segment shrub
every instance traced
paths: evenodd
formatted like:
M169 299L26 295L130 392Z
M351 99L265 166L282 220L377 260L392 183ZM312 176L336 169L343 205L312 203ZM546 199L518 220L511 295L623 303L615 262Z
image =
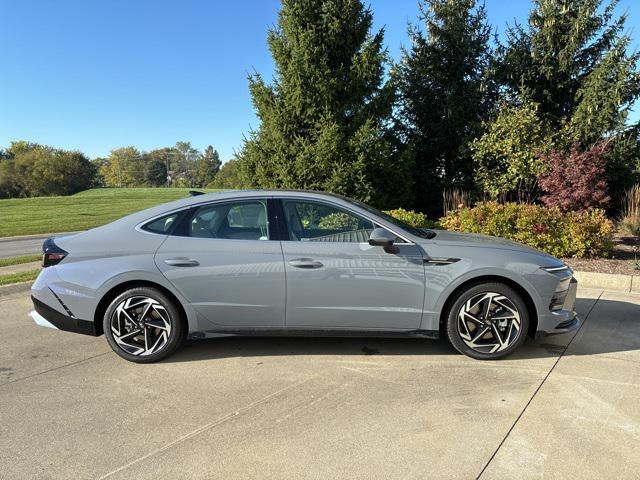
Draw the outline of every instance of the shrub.
M607 256L612 246L613 223L607 219L602 210L593 209L582 212L563 213L557 208L550 208L537 205L527 204L486 202L479 204L475 207L462 209L450 212L439 221L442 227L449 230L477 233L507 238L533 247L558 257L584 257Z
M318 222L319 228L324 229L347 230L358 230L358 219L351 215L340 212L336 212L325 216Z
M610 198L607 192L607 182L605 178L606 159L605 154L607 147L603 142L584 151L580 150L578 144L574 144L568 153L553 150L542 157L546 166L546 171L538 177L538 183L544 193L541 197L542 202L549 207L557 207L564 212L573 211L582 211L592 208L604 208L610 203Z
M621 221L621 228L632 235L640 236L640 184L636 184L625 193L625 198L623 208L623 217Z
M398 208L399 209L389 210L384 212L406 223L411 226L418 228L432 228L436 226L435 222L429 220L426 215L422 213L404 209Z

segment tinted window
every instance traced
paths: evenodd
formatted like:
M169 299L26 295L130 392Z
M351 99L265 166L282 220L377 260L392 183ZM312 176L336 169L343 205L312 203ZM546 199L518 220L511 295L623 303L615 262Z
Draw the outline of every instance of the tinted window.
M245 201L239 202L203 206L196 209L189 221L187 228L187 236L203 238L235 239L242 240L268 240L269 236L268 231L267 212L266 201Z
M347 201L366 210L371 213L380 217L391 223L404 229L413 234L422 238L430 239L435 237L436 233L430 229L413 227L405 222L375 208L361 202L343 197L340 197Z
M375 227L372 222L350 212L322 203L299 201L283 200L283 206L290 240L305 241L340 242L358 243L367 242L371 232Z
M179 213L175 213L170 215L165 216L152 221L143 226L142 229L148 231L155 233L162 234L168 234L171 230L175 223Z

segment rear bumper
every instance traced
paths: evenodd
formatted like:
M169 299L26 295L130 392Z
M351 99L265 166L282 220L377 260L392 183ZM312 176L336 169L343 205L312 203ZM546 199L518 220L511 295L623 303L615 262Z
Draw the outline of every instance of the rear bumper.
M80 319L62 313L50 307L41 301L32 296L32 301L34 305L34 310L29 314L38 325L65 331L94 336L100 336L96 330L94 322Z

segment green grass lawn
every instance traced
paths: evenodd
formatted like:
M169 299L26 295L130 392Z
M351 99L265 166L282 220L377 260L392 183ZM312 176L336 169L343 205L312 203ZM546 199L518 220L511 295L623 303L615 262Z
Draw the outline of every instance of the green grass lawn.
M88 190L71 196L26 198L0 200L0 237L83 230L108 223L125 215L156 205L188 196L189 188L106 188Z
M11 284L35 280L39 273L41 269L36 269L28 271L12 274L4 275L0 275L0 286L9 285Z
M10 266L33 262L42 260L42 254L36 254L34 255L28 255L16 257L6 258L0 258L0 267Z

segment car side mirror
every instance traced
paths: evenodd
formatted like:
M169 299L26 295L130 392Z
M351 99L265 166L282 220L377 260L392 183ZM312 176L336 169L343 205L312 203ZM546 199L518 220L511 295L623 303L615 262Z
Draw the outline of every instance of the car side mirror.
M370 235L368 242L371 246L378 246L389 247L393 245L395 241L396 236L387 230L383 228L375 228Z

